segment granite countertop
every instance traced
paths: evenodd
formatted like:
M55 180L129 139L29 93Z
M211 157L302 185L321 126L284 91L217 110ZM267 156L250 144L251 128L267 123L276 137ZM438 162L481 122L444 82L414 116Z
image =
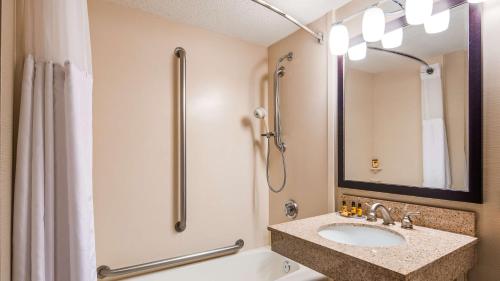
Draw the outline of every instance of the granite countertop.
M383 225L381 218L374 222L369 222L364 219L350 218L341 217L338 213L332 213L330 214L268 226L269 231L286 234L315 244L319 246L372 264L405 276L407 276L458 250L474 246L479 241L475 237L438 230L424 227L414 226L413 230L402 229L399 222L395 225L387 226ZM405 238L406 242L400 245L388 247L365 247L343 244L328 240L322 237L318 234L318 230L322 227L336 223L347 224L362 224L384 228L400 234Z

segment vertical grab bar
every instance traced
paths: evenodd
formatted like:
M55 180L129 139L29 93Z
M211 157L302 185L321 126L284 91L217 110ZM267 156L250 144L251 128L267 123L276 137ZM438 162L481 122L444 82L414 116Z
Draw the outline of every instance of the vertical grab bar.
M179 86L180 92L180 108L179 112L180 118L180 178L180 199L180 220L175 225L175 230L178 232L182 232L186 229L187 211L187 182L186 159L187 154L186 151L186 51L181 47L177 47L174 52L176 57L180 59L180 63L179 67L180 73L180 82Z

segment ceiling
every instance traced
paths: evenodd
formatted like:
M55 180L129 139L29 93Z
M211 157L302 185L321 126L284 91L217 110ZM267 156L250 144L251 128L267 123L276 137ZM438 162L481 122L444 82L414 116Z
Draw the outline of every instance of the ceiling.
M110 1L162 16L172 21L192 25L265 46L268 46L294 32L299 28L280 16L249 0L110 0ZM296 18L303 23L308 24L329 12L345 4L351 0L268 0L267 2Z

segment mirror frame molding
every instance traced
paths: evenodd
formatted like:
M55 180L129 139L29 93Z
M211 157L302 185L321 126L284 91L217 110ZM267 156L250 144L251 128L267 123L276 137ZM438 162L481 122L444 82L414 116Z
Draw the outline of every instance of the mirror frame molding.
M483 100L482 61L482 42L481 17L482 11L481 4L471 4L464 0L445 0L435 3L435 9L451 8L464 4L469 4L469 28L468 73L469 89L468 93L469 103L468 117L469 125L469 132L468 137L469 143L468 174L469 192L458 191L392 184L378 183L345 180L344 117L344 62L345 56L338 56L337 60L338 86L337 108L338 130L338 144L337 148L338 158L338 187L364 190L387 193L439 199L476 203L483 203L483 186L482 121L483 116L482 105ZM388 29L390 30L407 25L404 16L388 23ZM359 41L359 38L355 38L351 41Z

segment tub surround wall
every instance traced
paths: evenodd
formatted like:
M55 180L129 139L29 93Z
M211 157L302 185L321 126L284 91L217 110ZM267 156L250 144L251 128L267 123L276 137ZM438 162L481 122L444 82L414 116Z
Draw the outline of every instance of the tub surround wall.
M483 8L483 86L484 90L483 95L484 102L483 113L483 170L483 188L484 204L475 204L391 194L343 188L336 188L337 205L342 194L366 197L378 198L380 199L447 208L465 210L475 212L477 216L477 234L479 238L478 253L478 262L469 274L469 281L489 281L497 280L500 275L500 241L497 236L500 231L500 220L498 220L498 211L500 207L500 173L500 148L498 144L500 140L500 91L500 84L498 80L498 69L500 69L500 51L496 34L500 33L500 0L491 0L482 4ZM364 0L355 0L346 6L336 11L337 15L341 18L369 4Z
M269 57L268 63L269 71L269 119L270 129L273 130L273 79L272 75L279 57L291 51L295 54L293 61L284 63L287 72L281 80L281 111L283 139L287 146L286 155L288 181L284 190L278 194L270 193L270 223L276 223L290 220L284 214L284 203L289 199L295 200L299 206L298 219L328 213L329 207L328 164L328 155L326 151L328 147L328 80L327 44L320 44L304 31L300 30L268 47ZM273 145L273 153L271 159L271 177L274 185L280 184L282 176L281 156ZM324 16L310 25L313 30L326 33L328 20L328 16Z
M94 71L94 192L97 263L118 267L208 250L233 244L239 237L245 240L245 250L268 244L268 191L265 183L264 154L260 123L252 115L253 109L267 102L267 48L197 28L170 22L157 16L102 0L89 0L89 9ZM176 144L176 112L178 71L174 48L183 46L187 52L187 162L188 184L187 229L181 234L173 229L177 219Z

